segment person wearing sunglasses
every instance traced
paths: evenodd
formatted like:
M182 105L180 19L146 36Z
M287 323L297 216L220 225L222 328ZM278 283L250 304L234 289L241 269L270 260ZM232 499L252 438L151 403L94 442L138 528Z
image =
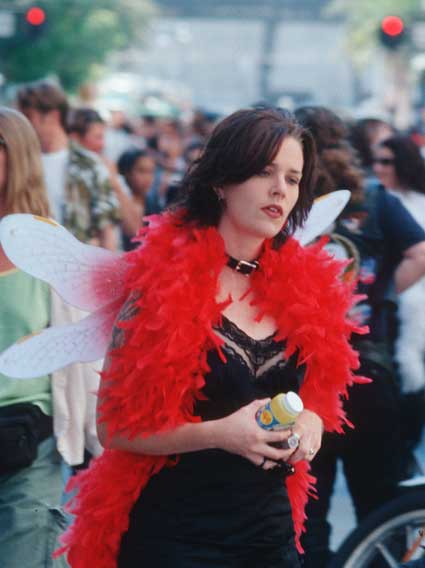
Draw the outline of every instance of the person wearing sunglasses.
M400 295L398 309L399 323L397 339L395 345L395 355L402 392L402 410L404 435L412 451L421 439L425 413L425 278L421 280ZM393 136L380 143L375 149L373 164L374 173L385 188L391 193L397 196L421 227L425 229L425 163L418 146L408 136Z
M376 508L394 496L400 480L404 475L405 449L400 415L401 403L392 357L394 314L397 304L397 294L415 283L425 272L425 233L397 198L378 185L369 184L356 154L348 139L348 128L341 118L328 108L311 106L297 109L295 113L299 122L313 134L319 154L319 176L314 190L317 196L339 189L350 188L352 196L350 202L332 227L328 228L328 252L348 263L343 278L353 281L363 298L350 313L358 323L369 327L369 333L364 335L353 334L352 341L359 353L361 366L359 372L374 381L366 386L354 385L349 390L350 398L343 404L349 420L355 425L354 429L347 428L344 436L324 435L321 451L312 464L312 473L317 479L318 500L310 501L307 510L307 532L303 539L305 551L304 568L327 568L331 554L329 547L330 526L327 520L332 492L335 484L338 459L342 462L346 479L358 522ZM391 155L382 153L379 158L391 159Z
M422 200L413 205L413 191L415 195L425 195L425 163L419 148L408 136L399 136L390 137L380 142L374 149L374 154L372 162L373 166L373 171L383 186L388 190L393 191L410 210L414 213L415 205L422 207ZM418 218L420 223L425 218L425 212L422 216Z

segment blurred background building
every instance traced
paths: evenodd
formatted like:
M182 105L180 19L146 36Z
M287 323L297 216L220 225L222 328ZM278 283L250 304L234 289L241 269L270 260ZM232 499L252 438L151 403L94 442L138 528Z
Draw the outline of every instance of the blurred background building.
M425 33L423 0L377 0L371 3L346 0L225 0L94 0L88 4L83 0L1 0L0 5L0 70L4 97L19 83L48 76L57 78L71 94L79 92L84 99L96 98L100 110L115 108L138 114L173 114L175 108L198 107L222 114L252 103L265 101L289 107L306 104L323 104L357 117L373 114L391 118L403 128L411 120L414 107L424 103ZM405 24L401 46L386 45L379 33L382 20L391 13L402 17Z
M307 104L323 104L358 117L372 114L387 118L401 113L400 122L407 123L416 94L412 85L414 70L403 55L400 59L398 50L386 49L379 40L379 25L387 13L384 0L374 17L362 23L366 30L364 44L357 54L357 45L350 45L351 36L356 34L356 21L343 9L334 9L339 4L333 0L266 0L260 4L252 0L157 0L158 15L152 19L146 31L143 49L131 49L110 62L116 70L124 68L143 78L144 87L154 91L160 89L189 98L194 105L225 113L254 102L266 101L288 107ZM409 89L408 100L398 100Z
M148 41L140 63L146 75L157 76L191 86L194 103L222 111L262 100L283 103L287 105L318 101L335 106L351 105L353 89L353 70L348 59L340 56L344 50L345 24L341 18L324 19L322 15L327 0L268 0L260 4L252 0L208 0L201 2L170 0L158 0L163 16L151 25L152 41Z

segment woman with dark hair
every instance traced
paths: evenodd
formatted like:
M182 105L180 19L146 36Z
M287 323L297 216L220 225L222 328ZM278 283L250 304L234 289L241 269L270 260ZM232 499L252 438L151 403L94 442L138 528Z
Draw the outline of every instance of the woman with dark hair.
M329 231L328 251L336 257L349 262L343 278L357 283L357 291L365 297L352 311L351 316L361 325L370 327L367 335L353 334L353 344L359 352L361 365L359 372L373 379L372 383L361 389L355 384L350 391L350 398L344 405L349 420L355 424L355 430L348 430L344 436L324 435L321 452L312 465L312 472L317 478L318 500L310 502L307 509L307 533L302 542L306 550L305 568L324 568L328 566L330 554L329 545L330 526L327 520L336 474L337 460L342 461L348 486L359 522L375 508L394 496L402 471L402 437L400 415L400 400L391 357L391 343L396 302L395 288L399 292L414 284L425 272L425 233L396 198L377 185L363 189L364 182L356 154L348 141L348 132L342 120L330 110L322 107L307 107L296 111L296 117L313 135L318 147L319 173L316 195L343 188L352 190L352 200Z
M314 195L319 196L341 189L349 189L351 193L350 206L360 205L364 199L364 191L363 174L358 156L348 141L348 126L334 113L325 107L307 106L296 110L296 116L301 124L305 124L315 140L318 156L318 171Z
M137 212L137 217L139 220L139 228L142 224L142 220L146 212L146 196L154 181L156 165L153 156L146 150L136 148L132 148L125 151L119 158L117 164L118 171L124 180L131 193L133 207ZM135 233L127 231L123 226L123 247L127 252L136 246L132 240Z
M117 164L119 174L123 177L127 185L138 204L144 215L144 204L146 195L150 188L154 179L155 167L155 161L152 155L146 150L136 148L132 148L125 151L120 157Z
M387 122L381 119L371 117L358 120L351 125L349 135L350 142L360 158L361 164L367 176L372 172L374 153L374 149L379 143L395 134L395 129Z
M300 565L297 551L307 497L312 489L307 467L321 446L322 428L340 431L344 418L339 399L353 379L357 359L347 340L353 328L345 314L352 302L351 289L337 278L342 267L323 253L320 245L304 249L289 235L304 222L311 206L316 158L313 137L290 116L274 109L240 110L222 121L213 132L199 160L194 163L183 181L186 195L183 205L154 218L140 234L141 246L128 255L127 300L117 319L99 393L98 430L106 451L77 481L79 491L72 511L77 516L64 541L71 567L127 568L154 565L161 568L238 567L295 568ZM278 392L299 391L305 406L291 430L268 432L257 425L256 411Z
M375 147L373 159L373 169L375 174L383 185L390 190L396 191L398 196L405 196L406 199L402 199L403 202L409 202L408 195L410 191L425 195L425 162L417 145L408 136L394 136L383 141Z
M413 449L420 441L424 422L425 392L425 279L422 279L399 296L398 311L399 326L395 347L395 353L403 396L402 400L403 416L403 427L409 446ZM425 163L418 146L407 136L395 136L384 141L375 149L374 160L374 172L387 191L397 196L421 227L425 230Z

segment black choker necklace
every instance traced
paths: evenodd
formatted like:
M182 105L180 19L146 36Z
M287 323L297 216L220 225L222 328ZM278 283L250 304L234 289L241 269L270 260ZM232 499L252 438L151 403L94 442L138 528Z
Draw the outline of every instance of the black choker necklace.
M247 276L251 274L255 271L259 269L260 265L257 260L252 261L238 260L231 256L227 255L228 257L227 266L244 275Z

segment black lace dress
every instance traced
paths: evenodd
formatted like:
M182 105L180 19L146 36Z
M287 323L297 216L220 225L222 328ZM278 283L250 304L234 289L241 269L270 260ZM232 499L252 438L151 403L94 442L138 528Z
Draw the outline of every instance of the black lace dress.
M242 457L220 450L206 450L182 454L176 467L165 468L151 479L131 511L129 528L122 539L118 568L135 568L153 566L157 568L251 568L295 568L299 566L298 556L294 548L291 513L282 470L277 468L266 471ZM283 343L275 341L273 336L262 340L254 340L223 316L221 327L215 331L226 341L223 349L228 362L223 363L215 350L210 352L207 358L212 371L206 376L204 391L208 399L197 404L196 412L205 420L213 420L226 416L254 400L290 390L297 391L303 374L303 368L296 368L296 357L286 360L282 358Z

